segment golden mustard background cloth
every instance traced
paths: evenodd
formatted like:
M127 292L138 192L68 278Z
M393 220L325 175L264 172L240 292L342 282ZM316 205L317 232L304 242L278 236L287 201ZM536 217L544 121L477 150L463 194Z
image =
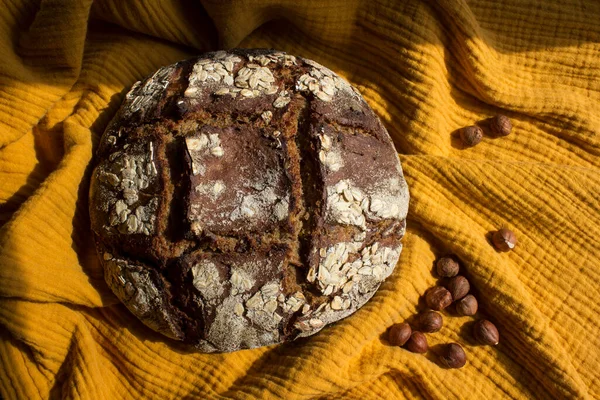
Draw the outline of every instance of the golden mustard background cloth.
M409 1L369 0L225 0L187 1L55 0L0 0L0 392L5 399L67 398L98 399L143 398L255 399L546 398L600 398L600 4L596 1L463 0ZM412 196L405 247L396 270L372 300L356 314L310 338L290 344L228 354L196 355L148 330L129 313L107 289L91 242L86 199L94 146L131 84L160 67L213 48L273 47L319 61L356 85L384 122L399 151ZM469 337L470 317L446 317L441 332L427 336L435 351L420 356L385 344L385 329L422 309L421 295L437 281L432 271L435 258L448 252L460 256L486 316L497 323L502 337L498 347L476 346ZM500 112L508 115L514 123L513 134L505 138L486 138L475 148L461 149L451 132ZM462 370L441 369L433 355L441 343L463 342L469 361ZM509 254L496 253L486 240L486 234L505 224L517 233L520 245Z

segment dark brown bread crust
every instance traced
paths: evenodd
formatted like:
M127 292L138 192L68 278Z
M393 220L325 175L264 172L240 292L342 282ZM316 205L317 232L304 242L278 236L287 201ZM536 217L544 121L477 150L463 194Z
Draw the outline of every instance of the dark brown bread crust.
M409 198L400 163L387 132L357 91L333 72L311 61L268 50L236 50L208 54L162 68L145 80L135 84L103 136L97 153L98 163L91 179L90 202L92 227L109 286L130 311L151 328L170 337L190 343L205 352L224 352L273 344L316 333L326 325L352 314L371 298L383 280L393 271L401 250Z

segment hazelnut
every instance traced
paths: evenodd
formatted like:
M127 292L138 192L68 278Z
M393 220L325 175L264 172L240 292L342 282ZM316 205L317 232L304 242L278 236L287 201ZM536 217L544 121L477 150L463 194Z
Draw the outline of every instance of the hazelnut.
M439 311L449 306L452 302L452 296L450 292L445 288L441 286L436 286L431 288L426 292L425 297L426 303L428 307L434 310Z
M442 365L448 368L460 368L464 366L466 362L466 355L463 349L459 344L455 343L451 343L444 346L443 351L439 358Z
M481 142L483 136L483 132L480 127L473 125L475 126L470 126L460 129L460 137L462 141L465 146L470 147L474 146Z
M410 337L412 333L412 329L408 323L400 323L398 324L394 324L390 329L388 335L388 339L390 343L395 346L403 346L407 342Z
M406 342L405 347L408 350L414 353L423 353L427 352L428 348L427 340L424 334L418 331L414 331L411 335L408 341Z
M460 300L456 303L456 310L459 315L466 316L471 316L477 313L478 307L478 302L473 295L469 294Z
M492 241L496 249L506 252L514 248L517 242L515 233L510 230L506 228L502 228L495 232L492 237Z
M453 301L457 301L467 295L470 289L470 285L468 281L464 276L459 275L450 279L447 285L447 288L451 294Z
M512 124L510 120L507 116L502 115L498 115L490 119L490 124L489 124L491 132L494 136L506 136L510 134L512 129Z
M457 275L459 271L459 264L451 257L443 257L438 260L436 264L436 269L438 276L443 277L452 277Z
M497 345L499 341L499 333L495 325L491 322L487 320L479 320L474 324L473 329L473 334L476 340L482 344L493 345Z
M432 333L437 332L442 328L443 324L443 320L442 315L437 312L428 310L420 314L418 318L418 324L421 331L428 333Z

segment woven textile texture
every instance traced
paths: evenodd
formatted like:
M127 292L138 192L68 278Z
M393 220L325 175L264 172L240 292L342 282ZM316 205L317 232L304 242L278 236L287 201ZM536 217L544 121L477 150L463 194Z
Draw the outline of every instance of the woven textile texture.
M600 388L600 46L599 1L462 0L306 0L138 0L0 0L0 394L6 399L67 398L98 399L145 398L255 399L546 398L600 398ZM386 125L400 154L411 195L407 234L399 265L374 298L357 313L314 336L289 344L227 354L197 354L150 331L121 306L104 282L91 240L87 200L90 164L96 143L130 86L159 67L211 50L236 47L269 47L316 60L354 83ZM480 317L490 318L499 327L501 338L497 347L477 346L468 332L475 318L446 315L441 332L427 335L432 350L423 356L386 344L385 329L423 309L422 293L437 282L432 269L437 256L457 254L480 302ZM513 134L503 138L485 137L481 144L464 150L453 132L500 112L513 120ZM443 343L462 342L469 360L461 370L441 369L435 355ZM488 242L489 232L504 225L515 231L520 244L510 253L497 253Z

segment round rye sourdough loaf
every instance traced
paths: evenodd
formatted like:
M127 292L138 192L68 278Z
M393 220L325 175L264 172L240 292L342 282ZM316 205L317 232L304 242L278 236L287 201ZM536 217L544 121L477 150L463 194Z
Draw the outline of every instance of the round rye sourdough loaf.
M203 352L226 352L280 343L316 333L328 324L350 315L367 302L393 270L401 253L409 196L399 160L387 131L356 89L327 68L309 60L269 50L236 50L215 52L167 66L134 85L100 141L90 189L90 213L93 232L108 285L129 310L147 326L171 338L186 342Z

